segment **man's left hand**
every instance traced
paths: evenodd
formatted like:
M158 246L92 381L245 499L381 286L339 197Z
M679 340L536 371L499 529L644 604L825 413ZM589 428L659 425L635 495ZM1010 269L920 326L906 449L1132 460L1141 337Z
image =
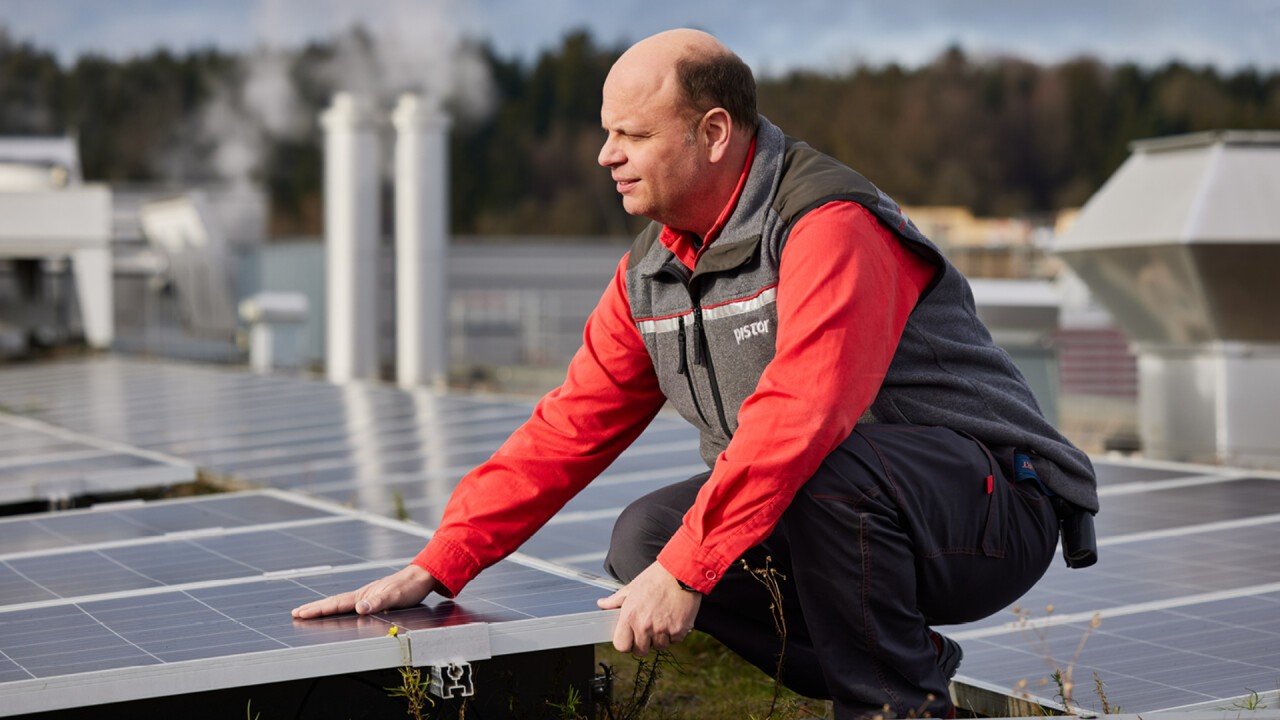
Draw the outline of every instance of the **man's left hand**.
M621 608L612 643L617 650L645 657L651 648L660 650L683 640L692 629L702 598L700 593L683 590L675 577L656 561L628 584L610 596L598 601L598 606L603 609Z

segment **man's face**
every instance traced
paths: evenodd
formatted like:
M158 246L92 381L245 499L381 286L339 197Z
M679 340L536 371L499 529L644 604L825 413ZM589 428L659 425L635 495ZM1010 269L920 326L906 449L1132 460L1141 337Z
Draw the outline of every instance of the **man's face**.
M616 66L604 85L601 118L607 136L598 158L599 165L609 168L627 213L643 216L672 227L697 233L705 232L708 228L694 227L705 214L698 206L706 199L700 197L699 184L705 168L705 149L693 129L691 112L681 102L673 72L664 78L642 68L639 72Z

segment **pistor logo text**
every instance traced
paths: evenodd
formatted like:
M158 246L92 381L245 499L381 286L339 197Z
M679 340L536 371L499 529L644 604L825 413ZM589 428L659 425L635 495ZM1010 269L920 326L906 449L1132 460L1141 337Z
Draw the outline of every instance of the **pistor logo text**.
M768 334L769 320L761 320L734 329L734 335L738 345L744 340L753 336Z

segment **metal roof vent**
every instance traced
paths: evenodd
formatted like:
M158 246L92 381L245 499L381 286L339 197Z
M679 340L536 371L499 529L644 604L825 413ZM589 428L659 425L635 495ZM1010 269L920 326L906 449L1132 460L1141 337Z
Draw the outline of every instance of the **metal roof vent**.
M1139 357L1139 416L1144 453L1155 458L1280 466L1280 325L1280 293L1276 287L1280 270L1280 131L1217 131L1134 142L1131 156L1085 205L1076 223L1058 240L1056 251L1088 285L1129 336Z

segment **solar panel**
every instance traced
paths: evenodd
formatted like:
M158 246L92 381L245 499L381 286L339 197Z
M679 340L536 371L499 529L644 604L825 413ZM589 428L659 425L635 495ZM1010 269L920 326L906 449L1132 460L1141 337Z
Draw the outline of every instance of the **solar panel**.
M330 512L272 494L245 493L170 500L163 504L136 501L102 504L87 509L0 519L0 547L9 556L84 545L131 541L165 535L286 522L333 516Z
M340 387L303 378L255 375L183 364L106 359L46 366L45 372L18 371L16 378L0 371L0 403L37 408L40 419L153 451L179 455L210 472L252 486L297 490L385 515L405 512L412 520L434 526L453 487L466 472L489 457L533 409L530 401L404 391L376 384L356 384ZM705 470L694 433L679 419L661 417L556 521L536 534L526 546L547 559L565 562L575 568L600 575L614 516L630 501L658 487Z
M1274 609L1280 589L1280 554L1268 550L1280 543L1280 475L1204 466L1101 458L1096 461L1104 510L1097 518L1102 560L1094 568L1071 572L1058 561L1018 605L1033 615L1030 628L1010 611L974 624L944 629L962 642L966 655L957 689L962 694L993 688L1010 695L1021 678L1032 684L1023 691L1052 704L1054 689L1035 685L1049 670L1045 658L1072 665L1078 687L1091 687L1091 671L1097 670L1111 701L1135 713L1185 706L1218 707L1252 689L1274 688L1280 673L1266 648L1278 638ZM457 480L496 448L532 409L529 401L403 391L380 385L335 386L300 378L266 376L169 363L145 363L110 358L0 371L0 405L32 408L38 418L82 433L188 458L210 471L230 473L249 483L295 490L386 515L402 511L418 522L434 526ZM525 544L521 551L585 574L599 574L615 516L635 497L703 471L694 433L680 420L661 415L630 450ZM252 588L281 587L298 594L344 590L381 573L381 568L309 574L305 591L294 579L254 580ZM354 549L373 541L338 534L307 549L312 562L330 565L348 542ZM118 549L102 548L132 573L116 572L113 582L139 583L136 571L162 573ZM102 522L92 526L105 542L129 542L128 531ZM265 573L279 561L230 553L237 561ZM307 532L316 532L341 533L343 524L331 519ZM192 545L195 558L212 549L207 538ZM475 611L503 618L502 611L486 605ZM1094 612L1101 612L1101 626L1089 628ZM1074 652L1085 632L1090 634L1078 656ZM332 625L346 633L348 618ZM145 587L127 592L167 592ZM232 529L230 522L204 523Z
M434 596L423 606L370 616L349 615L313 621L294 621L288 611L297 605L367 583L401 567L422 547L427 533L420 528L271 491L264 491L11 518L0 523L0 716L398 666L404 662L400 643L386 634L393 624L404 630L416 665L483 660L494 656L601 642L611 636L613 613L597 610L595 600L609 593L607 587L517 556L486 571L453 601Z
M1103 511L1098 517L1100 561L1087 570L1069 570L1057 561L1043 579L1016 604L1021 615L1008 612L974 623L943 630L964 646L965 658L958 681L963 686L1029 694L1045 704L1054 704L1059 690L1054 682L1044 683L1055 669L1073 673L1076 702L1098 711L1102 703L1094 688L1095 671L1109 703L1130 713L1177 709L1230 709L1231 701L1247 696L1251 690L1275 690L1280 669L1280 573L1280 556L1270 548L1280 547L1280 478L1219 469L1213 476L1200 469L1171 474L1156 466L1147 474L1140 463L1120 467L1128 482L1102 483ZM1099 463L1103 476L1116 465Z
M0 504L48 502L95 493L114 493L169 485L195 479L195 469L190 463L75 433L26 418L0 413Z
M1200 474L1197 470L1178 467L1170 463L1144 463L1124 462L1113 460L1094 460L1100 485L1158 481L1187 477Z

